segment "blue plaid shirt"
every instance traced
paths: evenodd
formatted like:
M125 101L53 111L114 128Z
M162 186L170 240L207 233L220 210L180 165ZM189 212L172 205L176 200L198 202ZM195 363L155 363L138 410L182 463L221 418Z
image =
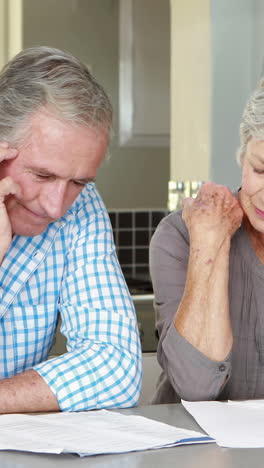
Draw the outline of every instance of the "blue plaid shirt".
M110 221L104 205L93 183L86 186L63 218L50 225L43 234L32 237L14 236L12 244L4 259L0 268L0 378L6 378L27 370L33 368L41 375L57 398L62 411L76 411L100 408L127 407L135 405L138 400L141 382L141 351L134 308L116 256ZM47 361L49 351L53 343L59 313L62 320L61 332L67 337L67 353Z

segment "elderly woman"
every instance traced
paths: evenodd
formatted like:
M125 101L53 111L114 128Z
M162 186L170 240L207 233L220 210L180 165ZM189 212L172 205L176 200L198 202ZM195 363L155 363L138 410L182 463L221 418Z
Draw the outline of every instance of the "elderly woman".
M238 157L242 167L242 187L234 193L224 186L208 183L202 186L196 199L186 199L182 212L174 212L162 220L153 237L150 248L150 269L154 289L157 318L157 328L159 333L158 360L163 369L153 403L176 402L180 400L249 399L264 397L264 79L262 79L246 107L241 124L241 144Z

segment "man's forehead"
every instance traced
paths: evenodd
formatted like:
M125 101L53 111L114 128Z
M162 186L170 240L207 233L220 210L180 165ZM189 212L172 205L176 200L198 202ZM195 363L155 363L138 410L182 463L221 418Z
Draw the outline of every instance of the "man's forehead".
M84 124L78 124L60 120L57 116L46 110L39 110L30 118L27 136L19 148L19 154L18 161L23 165L26 170L35 171L40 170L44 173L57 175L65 179L69 179L90 181L94 179L97 170L105 154L108 143L108 130L90 127Z
M31 135L31 138L40 138L45 139L46 144L52 139L56 139L58 140L64 137L65 135L74 134L78 131L78 127L74 124L70 122L62 120L50 113L40 111L34 114L29 122L29 135Z
M51 145L58 142L60 145L69 144L69 142L73 142L78 145L80 139L90 141L89 142L101 140L108 143L109 139L109 132L106 128L90 125L80 122L70 121L59 117L48 109L44 108L41 108L32 115L27 122L27 131L23 143L24 146L29 145L41 139L45 145Z
M94 137L103 136L109 140L110 134L109 129L103 126L97 125L92 123L88 123L77 121L71 120L61 117L53 110L47 107L43 107L34 112L30 117L28 121L28 125L31 131L40 131L43 133L47 133L51 130L55 132L60 132L69 131L69 130L73 133L81 130L88 133L94 135Z

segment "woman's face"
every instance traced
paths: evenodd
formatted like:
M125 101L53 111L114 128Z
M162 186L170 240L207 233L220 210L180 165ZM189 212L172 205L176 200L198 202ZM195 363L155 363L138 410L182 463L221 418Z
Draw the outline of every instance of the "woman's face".
M240 201L243 209L250 223L254 229L264 235L264 140L258 140L253 137L248 141L247 150L242 165L242 185L240 193Z

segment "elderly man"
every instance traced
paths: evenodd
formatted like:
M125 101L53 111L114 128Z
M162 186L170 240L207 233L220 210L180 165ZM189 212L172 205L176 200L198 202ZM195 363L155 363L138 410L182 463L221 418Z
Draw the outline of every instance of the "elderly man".
M68 53L45 47L34 47L21 52L5 67L0 76L0 292L0 412L78 411L100 408L131 407L138 401L141 379L141 353L134 308L115 253L110 222L105 207L94 185L96 173L107 149L112 118L112 109L105 92L80 61ZM67 338L67 353L54 359L47 360L53 340L59 314L62 320L62 332Z

